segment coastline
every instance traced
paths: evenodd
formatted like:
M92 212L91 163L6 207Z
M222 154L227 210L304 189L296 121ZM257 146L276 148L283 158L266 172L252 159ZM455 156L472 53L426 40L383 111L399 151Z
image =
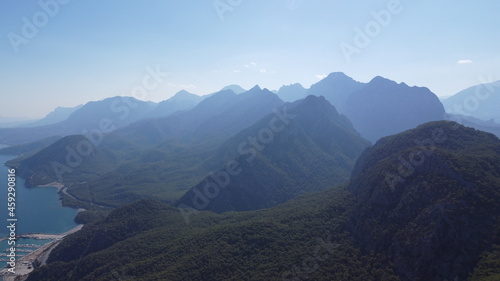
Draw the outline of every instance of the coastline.
M83 228L84 224L79 224L71 229L62 233L56 234L35 233L25 234L31 236L30 238L39 239L48 239L52 240L48 242L32 252L20 258L16 262L16 270L15 274L8 273L6 268L0 268L0 280L8 281L21 280L25 280L34 269L45 265L51 253L67 235L75 233ZM47 184L34 186L36 187L56 187L58 195L65 194L70 195L65 192L65 186L59 182L52 182ZM78 210L78 213L87 210L83 208L72 208Z
M20 280L16 278L20 278L22 280L26 279L31 272L33 271L35 266L40 267L46 264L46 262L52 251L66 236L76 232L82 229L84 225L80 224L65 232L56 235L52 234L42 234L44 233L32 234L38 237L37 239L53 239L44 245L16 261L16 274L7 273L6 268L2 268L0 271L0 276L2 276L3 280Z
M78 200L67 192L67 188L65 188L65 185L59 182L55 181L47 184L34 186L36 187L34 188L45 187L56 187L57 189L57 191L60 195L63 194L73 199ZM79 208L67 206L65 207L76 209L78 210L78 214L79 213L87 210L81 207Z
M39 233L31 233L19 234L18 239L33 239L48 240L43 245L24 256L17 256L16 261L15 274L8 272L8 267L0 267L0 280L18 281L27 279L29 275L34 269L45 265L51 253L67 235L75 233L83 228L84 224L79 224L66 231L57 234ZM72 196L65 192L65 185L57 181L35 186L32 188L43 187L56 187L59 195L59 202L62 203L60 195L65 194L71 197ZM86 210L82 208L65 206L67 208L77 209L78 213ZM0 240L5 240L5 238L0 238Z

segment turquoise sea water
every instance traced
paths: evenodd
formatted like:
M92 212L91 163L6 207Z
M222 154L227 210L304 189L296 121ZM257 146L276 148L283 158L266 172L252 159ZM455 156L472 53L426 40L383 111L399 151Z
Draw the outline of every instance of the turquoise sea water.
M26 188L24 184L25 180L18 175L16 177L16 233L20 234L36 232L53 234L60 233L70 230L77 225L74 220L78 210L61 206L56 187ZM14 157L12 156L0 155L0 237L5 237L8 235L7 222L8 215L7 204L7 198L8 168L2 164ZM17 242L20 244L42 244L48 242L43 240L22 239ZM2 251L8 247L7 241L0 241L0 250ZM0 148L5 147L0 145Z

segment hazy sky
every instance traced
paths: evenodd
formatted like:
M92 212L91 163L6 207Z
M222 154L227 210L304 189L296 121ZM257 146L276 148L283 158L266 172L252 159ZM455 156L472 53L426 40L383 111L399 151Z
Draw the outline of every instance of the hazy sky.
M411 85L426 86L439 96L451 95L467 87L489 80L500 80L500 26L499 22L500 0L473 1L405 0L397 1L283 0L160 0L156 1L80 0L11 0L0 2L0 92L0 116L42 117L58 106L72 106L113 96L145 92L140 97L146 100L163 101L182 88L199 95L216 91L229 84L238 84L247 89L256 84L271 89L277 89L282 85L298 82L308 87L330 72L341 71L359 81L366 82L378 75Z

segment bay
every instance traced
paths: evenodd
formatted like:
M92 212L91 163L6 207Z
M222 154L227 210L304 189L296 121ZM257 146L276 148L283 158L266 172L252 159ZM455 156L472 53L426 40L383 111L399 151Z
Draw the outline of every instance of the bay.
M39 233L56 234L65 232L78 225L73 221L78 211L77 209L62 207L56 187L45 187L29 188L25 187L25 180L16 173L16 209L15 211L17 220L16 225L16 234L22 234L35 232ZM8 236L7 221L8 216L7 201L8 167L4 166L5 162L13 158L13 156L0 155L0 237L4 237ZM7 241L0 241L0 250L7 248ZM0 145L1 148L6 146Z

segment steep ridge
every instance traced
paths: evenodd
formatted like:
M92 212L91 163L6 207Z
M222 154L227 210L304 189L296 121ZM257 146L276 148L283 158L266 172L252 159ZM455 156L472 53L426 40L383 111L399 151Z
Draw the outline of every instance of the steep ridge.
M200 210L209 210L217 212L253 210L272 206L282 203L303 193L323 190L328 187L346 181L356 159L369 144L355 131L347 118L338 114L334 107L323 97L309 96L290 105L289 109L285 106L277 112L266 116L252 126L242 131L222 145L215 160L224 168L195 186L180 199L178 203Z

